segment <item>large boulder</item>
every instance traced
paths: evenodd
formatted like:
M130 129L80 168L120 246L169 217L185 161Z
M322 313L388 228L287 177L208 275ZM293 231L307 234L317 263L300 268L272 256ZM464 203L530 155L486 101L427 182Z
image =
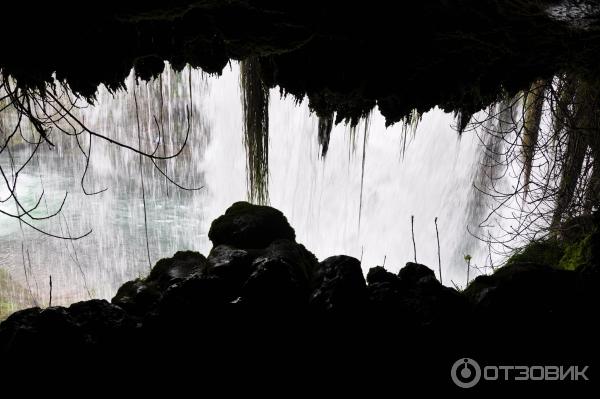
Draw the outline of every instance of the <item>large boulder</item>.
M395 274L388 271L382 266L377 266L370 269L367 275L367 283L370 285L381 283L386 283L397 284L399 281L399 277Z
M438 328L457 325L464 321L468 314L469 306L466 300L456 290L443 286L436 278L434 272L425 265L409 262L399 272L397 276L379 267L371 269L368 274L368 280L369 306L373 317L379 318L380 322L396 327L405 331Z
M186 278L193 274L205 271L209 265L206 258L200 253L192 251L179 251L172 257L159 260L152 269L146 281L156 283L159 287L163 291L173 284Z
M317 260L313 254L306 250L304 246L289 240L276 240L269 245L260 256L253 261L251 274L243 287L241 297L242 303L257 305L261 307L294 307L305 306L308 302L310 291L310 283L318 266Z
M168 322L168 327L173 327L173 322L179 325L186 324L199 324L208 314L219 312L223 307L234 299L233 295L226 285L223 279L211 276L194 275L171 286L164 294L161 299L152 312L152 317L161 319L162 322Z
M44 309L36 307L16 312L0 324L0 352L9 355L13 353L21 355L47 353L71 352L83 348L85 344L85 337L78 325L65 308L61 307L52 307Z
M88 301L84 301L72 304L68 309L68 313L81 330L85 337L86 343L101 348L105 348L109 347L113 349L123 348L129 341L133 334L137 324L133 318L123 309L105 300L93 299Z
M144 279L137 279L124 283L117 291L116 295L112 298L111 303L117 305L132 315L142 316L148 312L162 296L162 293L157 284L148 282Z
M0 325L0 354L33 354L37 356L44 354L69 355L76 355L81 351L88 352L93 351L98 352L108 350L115 352L125 348L133 335L136 325L133 319L122 309L103 300L91 300L73 304L69 308L59 307L52 307L44 309L32 308L17 312L12 315Z
M205 273L210 265L204 256L198 252L188 251L181 251L176 253L173 257L159 260L153 268L147 278L143 279L138 279L127 282L120 287L111 302L119 306L134 315L142 316L149 312L161 298L164 293L173 285L184 280L192 275Z
M208 275L219 277L234 291L238 291L249 277L253 270L253 261L264 251L256 250L249 250L236 248L228 245L220 245L212 248L207 259L209 264Z
M299 308L307 304L309 294L308 283L297 267L284 259L268 257L261 257L254 262L254 270L242 288L241 303L247 305L265 310L272 309L286 309L290 310Z
M273 207L255 205L245 202L236 202L224 214L212 222L208 235L210 239L215 247L224 244L239 248L248 249L265 248L274 241L278 239L286 239L291 241L295 241L295 233L283 213Z
M491 275L479 276L465 289L464 294L474 306L475 316L480 325L490 328L513 330L529 329L537 331L541 328L556 327L563 323L568 325L582 307L578 305L580 297L577 284L577 273L573 271L556 269L549 266L531 263L518 263L514 262L509 265L501 268Z
M293 264L300 274L310 283L314 278L315 274L319 268L319 264L317 258L301 244L298 244L293 241L285 239L281 239L272 242L265 250L260 257L267 258L275 258L282 259L291 264Z
M411 287L415 286L421 279L436 278L433 270L426 266L418 263L408 262L404 268L400 269L398 276L404 285Z
M315 288L312 293L310 302L314 308L325 311L331 311L343 313L362 310L366 306L367 296L367 288L361 267L360 261L350 256L341 255L327 258L319 264L319 268L315 277Z
M377 266L370 269L367 275L369 306L372 312L378 317L380 322L386 322L389 324L397 321L398 312L401 305L402 298L400 279L397 274L392 273L388 271L382 266Z

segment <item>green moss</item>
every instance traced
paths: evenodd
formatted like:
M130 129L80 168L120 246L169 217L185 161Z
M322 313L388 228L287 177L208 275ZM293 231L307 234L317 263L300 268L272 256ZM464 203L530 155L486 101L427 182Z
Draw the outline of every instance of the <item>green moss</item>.
M9 280L9 275L5 270L0 268L0 321L4 320L9 315L14 311L14 305L7 296Z
M555 239L549 239L545 240L533 242L521 249L507 260L506 266L509 266L517 264L535 264L551 266L556 268L560 267L559 264L565 253L565 247L563 243Z
M598 239L598 231L594 220L589 217L585 218L580 217L571 221L566 222L564 231L560 239L554 238L533 242L522 248L507 261L506 266L521 264L535 264L549 266L559 269L568 270L575 270L585 265L594 264L594 252L597 245L593 245Z
M7 270L0 268L0 322L7 318L11 314L16 311L28 307L33 306L33 303L25 298L31 298L31 295L17 282L10 276Z
M564 254L559 263L559 268L567 270L575 270L584 265L589 263L590 256L591 242L591 235L588 235L583 239L570 245L566 246Z
M15 311L17 310L17 306L13 303L5 300L0 300L0 321L4 320L5 319L11 314Z

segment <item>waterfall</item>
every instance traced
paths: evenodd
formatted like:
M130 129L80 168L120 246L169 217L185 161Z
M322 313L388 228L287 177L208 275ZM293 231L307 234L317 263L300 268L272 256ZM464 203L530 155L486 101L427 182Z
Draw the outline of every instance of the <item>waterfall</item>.
M474 264L483 264L488 254L486 245L472 237L466 229L475 196L473 188L474 173L483 151L475 134L456 135L454 117L436 108L423 115L414 137L409 137L405 154L402 126L385 127L385 119L375 110L366 129L362 121L356 129L353 144L349 127L342 124L332 127L326 158L322 153L318 116L310 113L306 100L298 105L293 98L281 98L276 88L270 92L269 119L269 203L286 214L300 241L320 259L344 253L362 259L363 270L383 264L394 273L413 257L410 217L414 216L417 259L437 272L438 255L434 219L438 216L444 284L464 286L466 277L464 254L471 254ZM189 191L176 188L146 159L142 161L151 263L180 250L195 250L207 255L212 245L206 237L212 221L234 202L247 198L246 166L238 65L233 63L220 77L204 75L201 71L186 69L178 74L167 66L160 78L136 86L133 73L127 81L128 91L113 94L100 87L96 104L77 113L90 128L125 144L138 147L137 122L139 118L142 149L162 155L176 153L184 141L189 124L189 139L180 157L156 163L180 185L201 190ZM96 138L92 139L89 166L82 183L90 195L84 194L80 185L86 162L74 138L56 134L54 149L44 146L21 175L18 188L20 196L33 204L43 187L46 199L38 212L54 211L68 192L63 214L35 225L55 234L76 236L92 230L90 235L75 241L53 239L20 225L17 221L0 215L0 268L14 280L22 306L47 303L49 275L53 282L53 304L67 304L92 297L110 299L123 282L148 274L140 174L139 155ZM27 147L13 150L17 163L27 157ZM82 136L79 143L86 152L90 145L88 136ZM1 157L3 168L10 170L6 157ZM138 105L136 110L133 95L134 86ZM2 209L15 205L4 202Z

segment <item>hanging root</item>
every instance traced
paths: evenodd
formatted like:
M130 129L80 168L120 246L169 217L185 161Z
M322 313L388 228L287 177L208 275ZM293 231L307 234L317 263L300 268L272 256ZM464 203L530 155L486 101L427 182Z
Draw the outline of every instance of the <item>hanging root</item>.
M422 116L416 109L413 109L412 112L401 120L401 140L402 144L401 151L401 157L404 158L406 152L408 135L411 139L411 140L415 138L417 128Z
M334 118L334 114L332 113L325 116L319 116L318 123L318 138L319 144L321 148L321 155L324 159L327 153L329 145L331 132L333 127Z
M364 123L363 146L361 169L360 197L359 200L359 210L358 225L358 229L360 230L363 202L364 176L365 169L366 151L366 147L368 138L368 134L370 122L370 113L365 119Z
M262 81L260 63L257 57L250 57L240 63L240 81L243 113L244 117L244 143L246 148L247 156L248 196L251 202L262 204L268 203L268 148L269 120L268 116L269 96L269 90Z
M454 115L457 121L457 126L456 128L460 137L462 134L466 129L473 115L472 113L465 110L461 110L454 113Z

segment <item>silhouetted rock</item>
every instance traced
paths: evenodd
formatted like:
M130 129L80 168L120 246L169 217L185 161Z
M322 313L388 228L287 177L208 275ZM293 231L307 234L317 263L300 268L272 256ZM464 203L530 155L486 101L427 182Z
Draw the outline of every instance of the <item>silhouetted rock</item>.
M369 307L371 311L382 319L382 323L395 328L405 330L418 330L424 328L441 328L461 323L467 317L469 310L469 305L466 299L455 290L444 286L436 279L432 270L423 265L409 262L396 276L380 268L373 268L369 273L371 281L368 288L369 294Z
M275 258L282 259L294 266L303 277L310 283L314 278L316 272L319 268L319 264L317 258L301 244L298 244L293 241L283 239L274 241L267 247L261 257L264 258Z
M36 307L16 312L0 324L0 351L6 353L25 354L58 353L75 349L83 349L85 342L85 337L81 330L64 307L54 307L42 309Z
M218 277L194 275L171 286L164 294L154 311L154 313L164 319L171 321L176 320L179 322L196 322L206 316L206 314L217 310L221 306L226 304L235 299L226 285L224 280Z
M207 259L210 266L208 269L208 275L220 277L230 286L232 290L239 290L253 271L252 264L255 259L263 252L261 251L240 249L226 245L214 246Z
M253 205L246 202L236 202L224 214L212 222L208 235L214 246L218 246L223 244L245 249L260 248L265 248L274 241L278 239L287 239L293 241L295 240L295 233L285 217L279 210L266 206Z
M126 344L136 328L136 323L128 313L120 307L110 303L105 300L93 299L88 301L84 301L72 304L67 310L69 314L85 336L86 343L89 345L95 345L102 348L110 348L114 350L121 345Z
M395 284L399 282L398 276L388 271L382 266L377 266L370 269L367 275L366 281L370 285L381 283L390 283Z
M343 255L329 257L321 262L315 278L315 288L311 296L311 305L317 309L328 311L344 312L361 311L366 304L367 298L367 289L360 263L356 258Z
M298 308L306 304L309 293L307 280L296 266L281 258L261 257L256 260L253 265L254 270L246 282L242 289L241 299L242 303L265 309L278 308L282 308L288 311Z
M560 270L547 266L530 263L514 263L509 266L502 267L491 275L477 277L465 290L464 294L474 306L475 314L477 321L488 328L509 329L518 327L538 330L554 324L572 323L572 318L577 316L580 300L580 295L577 290L576 271Z
M76 354L80 351L97 353L102 350L116 351L122 349L132 336L135 324L132 318L122 309L103 300L92 300L73 304L69 308L59 307L52 307L44 309L34 308L16 312L0 325L0 353L15 354L28 354L38 356L45 354L59 355L66 354Z
M241 294L241 303L268 308L279 308L284 307L297 308L308 304L310 278L318 265L315 257L301 245L288 240L277 240L265 249L264 253L254 260L252 265L253 271L244 285Z
M399 277L402 282L407 285L412 286L418 282L421 278L430 277L435 277L434 271L424 265L411 262L407 262L405 267L400 270L398 274Z
M136 279L125 283L119 288L116 294L112 299L111 302L119 306L131 314L141 316L148 312L160 298L162 294L156 283L148 283L142 279Z
M157 283L159 287L163 291L176 282L184 279L195 273L199 273L204 271L208 267L208 263L205 257L200 253L192 251L179 251L171 258L165 258L158 261L151 271L146 280L148 283L153 282Z
M189 251L179 251L171 258L162 259L157 262L146 279L138 279L127 282L120 287L111 302L123 308L132 314L141 316L148 312L160 299L166 290L172 285L177 283L194 274L201 274L209 267L209 263L203 255L197 252Z

